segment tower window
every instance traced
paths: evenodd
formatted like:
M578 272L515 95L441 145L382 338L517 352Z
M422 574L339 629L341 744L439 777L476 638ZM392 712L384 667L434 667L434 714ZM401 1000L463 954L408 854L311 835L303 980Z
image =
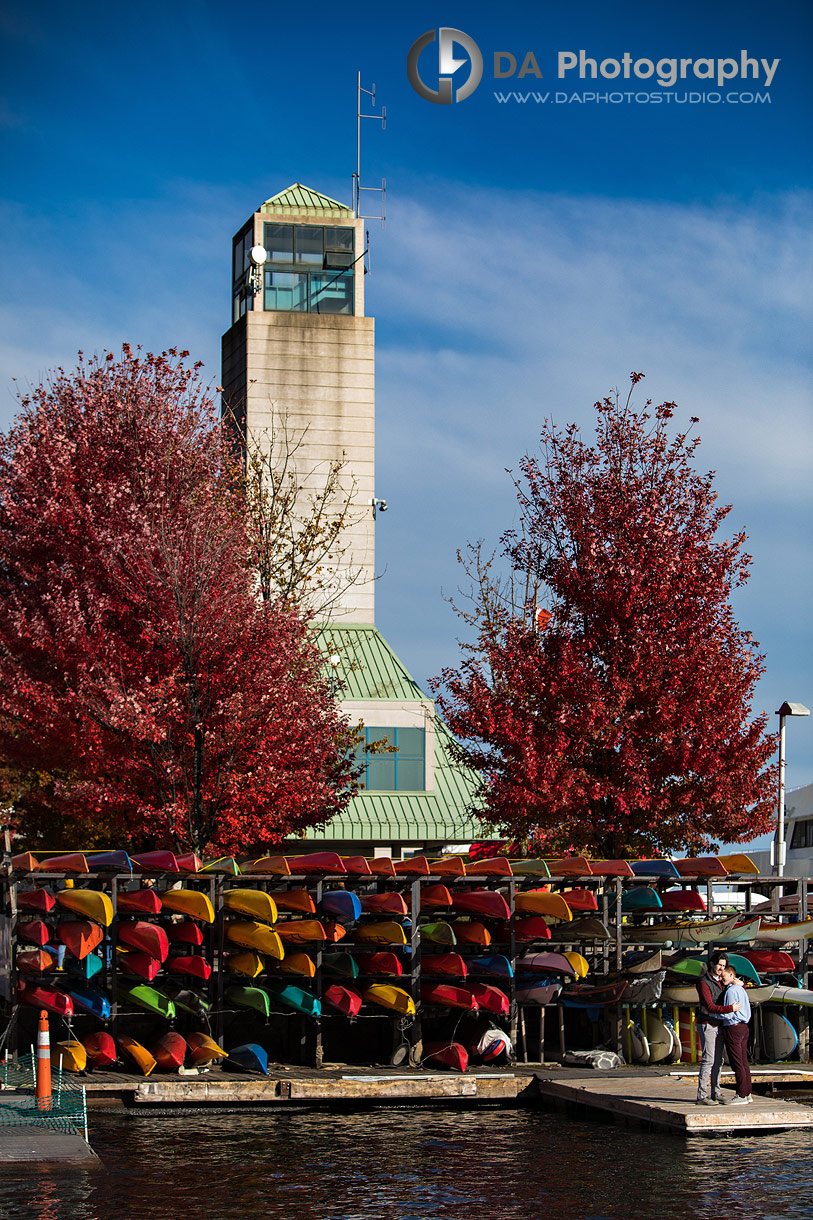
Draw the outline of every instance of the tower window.
M356 749L356 758L365 766L361 781L363 788L372 791L425 791L425 729L364 726L364 741L359 743ZM370 753L368 749L369 744L383 742L394 751L379 748L379 752Z
M268 254L268 264L265 270L263 308L268 310L352 315L354 308L354 229L347 227L304 225L289 225L266 222L263 231L263 243Z

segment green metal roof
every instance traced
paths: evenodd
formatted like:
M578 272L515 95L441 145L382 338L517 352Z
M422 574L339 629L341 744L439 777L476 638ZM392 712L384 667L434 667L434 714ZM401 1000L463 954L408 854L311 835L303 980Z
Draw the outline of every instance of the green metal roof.
M291 211L340 219L354 218L352 210L345 205L325 195L299 183L295 183L264 202L258 210L262 213L284 214Z
M332 820L324 829L308 831L308 840L366 840L420 842L428 840L464 841L493 837L493 832L484 830L471 810L478 781L476 773L454 762L451 753L453 738L447 726L435 716L434 790L430 792L360 792L352 800L346 811ZM325 657L338 653L342 661L336 671L344 686L342 697L347 700L396 700L404 702L427 702L430 698L419 687L396 655L373 625L332 625L319 628L318 645Z

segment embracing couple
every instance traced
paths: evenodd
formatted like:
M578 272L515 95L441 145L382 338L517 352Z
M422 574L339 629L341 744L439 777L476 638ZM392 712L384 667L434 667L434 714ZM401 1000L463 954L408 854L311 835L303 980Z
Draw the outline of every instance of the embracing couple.
M698 1027L702 1050L702 1059L698 1084L697 1105L723 1104L726 1100L721 1093L720 1078L724 1046L735 1074L736 1092L727 1104L748 1104L751 1100L751 1079L747 1050L751 1006L744 988L738 984L735 969L729 965L726 952L716 951L710 955L708 967L697 983L699 1002Z

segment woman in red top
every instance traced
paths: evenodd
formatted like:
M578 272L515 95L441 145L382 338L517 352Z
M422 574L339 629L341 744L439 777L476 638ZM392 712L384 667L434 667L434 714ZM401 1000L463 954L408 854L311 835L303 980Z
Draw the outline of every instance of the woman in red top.
M699 1000L698 1027L702 1051L702 1058L698 1083L697 1105L714 1105L724 1103L719 1081L724 1048L723 1027L719 1019L724 1014L740 1011L738 1003L727 1006L719 1004L724 989L721 979L722 970L728 965L726 952L717 950L710 955L708 970L696 981Z

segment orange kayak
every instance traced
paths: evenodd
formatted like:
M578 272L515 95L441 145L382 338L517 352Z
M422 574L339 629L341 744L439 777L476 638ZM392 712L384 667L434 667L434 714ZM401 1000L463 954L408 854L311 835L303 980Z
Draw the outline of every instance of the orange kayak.
M154 1070L157 1065L156 1060L148 1050L130 1036L118 1034L118 1044L124 1052L136 1065L146 1077Z

